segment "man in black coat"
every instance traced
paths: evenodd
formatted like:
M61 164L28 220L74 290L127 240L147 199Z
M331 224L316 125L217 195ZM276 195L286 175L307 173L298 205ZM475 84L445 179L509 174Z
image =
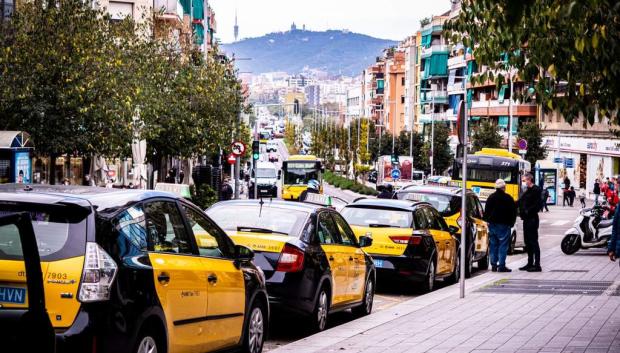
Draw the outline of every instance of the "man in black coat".
M504 179L498 179L495 183L496 191L487 198L484 216L489 226L489 235L490 259L493 272L511 272L512 270L506 267L505 263L511 238L511 230L515 223L517 214L517 210L516 205L512 197L505 192L506 185Z
M534 184L534 176L530 173L526 173L522 178L522 187L526 189L519 199L518 204L520 217L523 221L523 226L525 245L527 249L528 257L528 262L526 266L519 268L523 271L534 272L541 272L540 259L540 248L538 240L538 235L539 221L538 212L540 207L541 191L539 187Z

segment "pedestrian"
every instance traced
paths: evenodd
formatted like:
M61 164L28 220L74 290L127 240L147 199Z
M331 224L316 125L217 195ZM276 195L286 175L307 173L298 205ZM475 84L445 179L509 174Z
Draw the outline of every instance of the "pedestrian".
M547 201L549 199L550 193L549 195L549 191L546 187L542 192L542 204L541 211L542 213L544 211L549 212Z
M563 192L563 207L567 205L565 204L569 204L570 206L570 200L569 191L570 193L569 189L566 189L566 188L562 190Z
M586 203L585 201L586 197L586 193L585 189L581 189L580 191L579 198L581 205L582 208L584 208L586 207Z
M229 179L225 179L221 186L221 199L224 201L231 200L233 195L233 190L229 183Z
M611 181L609 177L606 177L606 183L609 189L612 189L613 187L612 181Z
M308 182L306 190L302 191L303 192L300 194L299 201L303 203L306 199L308 194L319 194L320 184L317 180L313 179L312 179L308 181Z
M386 184L381 191L377 198L382 199L392 199L394 195L393 188L394 187L390 184Z
M506 267L505 263L511 238L511 230L516 221L517 211L516 205L512 197L505 192L506 185L504 179L497 179L495 183L496 191L489 196L486 202L484 216L485 220L488 224L489 228L489 235L490 259L493 272L511 272L512 270Z
M541 191L539 187L534 184L534 176L530 173L526 173L522 178L522 185L525 189L525 191L518 200L519 215L523 222L523 228L525 244L528 256L528 261L526 266L519 268L521 271L536 272L541 272L540 257L540 248L538 240L538 233L539 223L538 210Z
M611 261L615 261L620 253L620 207L616 207L613 217L612 226L612 232L611 237L608 243L608 255Z
M175 183L176 176L174 175L176 174L174 170L175 169L170 169L167 175L164 180L166 184L167 183Z
M595 206L596 205L598 205L600 193L601 193L600 184L600 182L598 178L595 181L593 189L594 199Z
M574 207L574 202L576 195L576 193L573 186L570 187L568 198L569 196L569 203L570 207Z
M570 180L567 175L564 180L564 189L568 190L570 188L571 184Z

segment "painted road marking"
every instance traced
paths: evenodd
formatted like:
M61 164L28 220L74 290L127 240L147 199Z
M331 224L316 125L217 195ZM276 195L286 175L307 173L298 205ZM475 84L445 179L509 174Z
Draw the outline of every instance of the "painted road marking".
M551 226L561 226L566 224L570 222L571 221L565 220L560 220L558 221L557 221L551 224Z

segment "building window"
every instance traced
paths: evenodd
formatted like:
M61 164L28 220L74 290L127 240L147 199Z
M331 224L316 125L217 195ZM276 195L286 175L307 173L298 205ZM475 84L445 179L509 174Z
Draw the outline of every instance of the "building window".
M401 104L404 104L405 102L405 96L401 96Z
M125 2L118 2L110 1L107 9L112 21L121 21L127 17L133 18L133 3Z
M403 78L402 76L401 81L402 86L405 86L406 81L404 76Z

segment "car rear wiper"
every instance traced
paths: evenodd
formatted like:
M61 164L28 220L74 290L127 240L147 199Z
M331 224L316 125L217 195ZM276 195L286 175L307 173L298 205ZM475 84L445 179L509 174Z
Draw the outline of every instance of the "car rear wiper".
M288 235L288 233L287 233L276 231L270 230L272 229L254 227L242 226L237 226L237 231L241 232L260 233L273 234L277 234Z
M372 228L392 228L392 227L396 228L400 228L400 227L392 225L386 224L369 224L368 226Z

